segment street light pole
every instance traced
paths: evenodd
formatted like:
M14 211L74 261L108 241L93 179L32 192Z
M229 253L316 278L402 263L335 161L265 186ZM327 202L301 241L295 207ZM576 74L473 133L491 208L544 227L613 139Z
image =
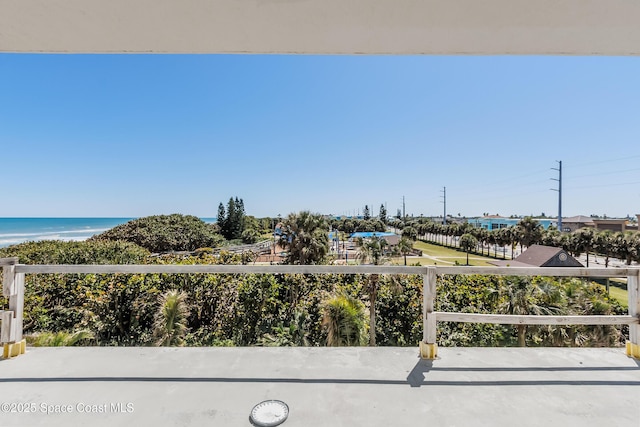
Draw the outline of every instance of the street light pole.
M443 219L443 225L446 225L447 221L446 214L446 187L443 187L443 190L440 191L444 194L441 196L443 199L444 206Z

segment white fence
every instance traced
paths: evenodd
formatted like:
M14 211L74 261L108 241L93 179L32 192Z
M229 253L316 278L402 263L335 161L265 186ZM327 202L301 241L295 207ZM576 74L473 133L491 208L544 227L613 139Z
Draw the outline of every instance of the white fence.
M424 357L434 358L436 354L436 321L442 321L484 323L542 325L616 325L629 324L629 338L626 348L627 354L636 358L640 358L640 268L611 268L521 267L426 267L428 273L424 276L423 309L424 325L421 352ZM568 316L546 315L507 315L437 312L433 310L434 305L437 274L471 274L494 275L572 277L599 278L626 277L628 293L628 315L610 315Z
M23 333L23 316L24 294L24 274L15 272L18 258L5 258L0 260L0 265L3 269L3 295L9 299L9 309L0 311L0 344L4 345L3 354L4 358L17 354L10 350L17 343L18 354L24 352Z
M163 274L220 273L250 274L255 273L280 274L405 274L423 275L423 337L420 350L423 357L433 358L437 355L436 336L438 321L485 323L555 325L617 325L628 324L630 332L627 353L640 359L640 268L612 268L478 267L462 266L446 267L438 266L420 267L398 266L347 266L313 265L291 266L207 265L18 265L17 258L0 259L0 264L3 268L3 294L9 298L9 311L2 312L2 344L22 341L22 318L24 295L24 274L103 274L114 273L135 274L158 273ZM437 275L462 274L570 277L601 278L626 277L627 281L629 310L628 315L558 316L479 314L440 312L434 311Z

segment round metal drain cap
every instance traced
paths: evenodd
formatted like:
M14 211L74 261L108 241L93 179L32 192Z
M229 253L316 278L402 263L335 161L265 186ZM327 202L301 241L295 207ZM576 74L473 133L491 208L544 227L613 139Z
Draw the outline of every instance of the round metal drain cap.
M289 408L287 404L278 400L266 400L254 406L251 411L250 420L254 425L262 427L268 427L280 425L287 419L289 412Z

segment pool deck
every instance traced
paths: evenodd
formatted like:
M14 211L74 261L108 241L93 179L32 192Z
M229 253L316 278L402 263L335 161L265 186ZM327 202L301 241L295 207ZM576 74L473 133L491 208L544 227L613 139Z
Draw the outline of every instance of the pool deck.
M13 359L0 361L0 426L125 426L250 426L249 415L252 407L263 400L278 399L289 404L290 414L283 426L488 426L595 426L640 427L640 362L625 356L624 349L512 348L439 348L439 359L432 362L418 359L418 348L75 348L29 348L26 354Z

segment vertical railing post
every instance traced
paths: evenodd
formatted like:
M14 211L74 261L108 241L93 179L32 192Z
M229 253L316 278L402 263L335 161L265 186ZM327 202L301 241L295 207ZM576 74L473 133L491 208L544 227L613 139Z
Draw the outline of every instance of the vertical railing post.
M436 282L437 278L435 266L429 266L423 278L423 338L420 344L420 354L423 359L435 359L437 356L436 331L437 327L434 308L435 304L436 290Z
M18 258L0 258L0 265L3 269L3 295L9 298L9 310L2 312L2 328L0 332L0 343L3 348L3 358L13 357L25 353L26 347L26 342L23 338L23 320L24 298L24 273L15 273Z
M627 277L628 302L629 310L629 315L640 319L640 269L634 268L634 272ZM626 344L626 355L639 359L640 359L640 324L629 324L629 340Z

